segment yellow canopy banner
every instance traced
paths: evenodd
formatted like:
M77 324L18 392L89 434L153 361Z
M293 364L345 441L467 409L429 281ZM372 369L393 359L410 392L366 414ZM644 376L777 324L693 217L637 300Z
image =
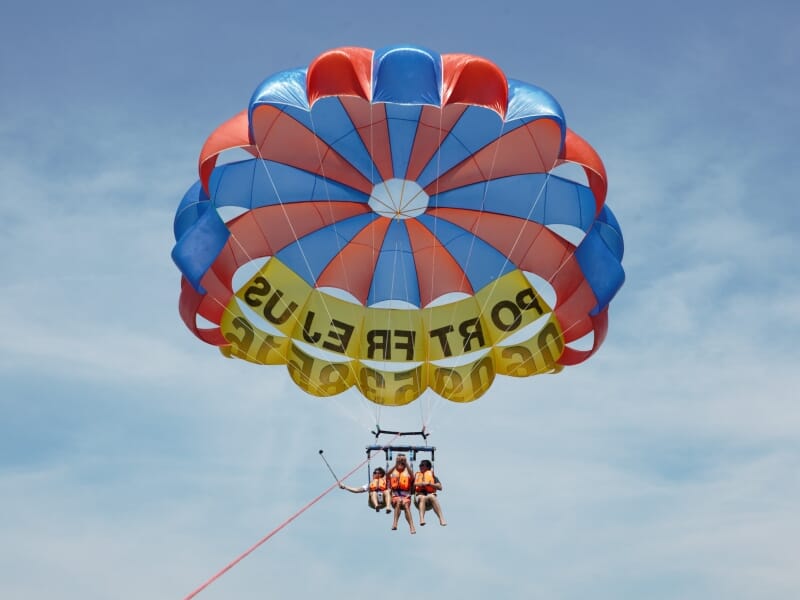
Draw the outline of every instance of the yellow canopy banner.
M548 305L534 289L521 271L515 270L492 282L472 297L422 309L369 308L315 289L273 256L232 298L225 311L219 327L230 346L220 348L225 355L260 364L286 364L294 383L312 395L327 396L338 394L355 385L365 397L378 404L399 406L411 402L429 387L446 399L459 402L475 400L488 390L496 374L523 376L557 371L556 362L564 348L560 326ZM547 314L545 325L526 340L503 345L504 341ZM257 321L268 323L279 335L260 330Z

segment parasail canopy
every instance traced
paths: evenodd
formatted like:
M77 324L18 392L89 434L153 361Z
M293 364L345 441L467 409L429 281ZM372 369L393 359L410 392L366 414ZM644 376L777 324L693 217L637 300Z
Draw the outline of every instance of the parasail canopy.
M555 372L588 359L606 336L608 304L624 281L622 231L605 201L607 185L603 162L589 144L567 127L563 110L551 95L536 86L510 79L490 60L466 54L441 54L409 45L375 50L350 47L326 51L305 68L276 73L255 89L247 109L214 130L199 155L199 179L187 192L175 213L173 258L182 273L180 315L196 336L232 357L267 365L286 365L293 382L312 395L335 395L355 385L366 398L383 405L408 404L428 388L452 401L472 401L486 392L497 374L520 377ZM573 181L557 169L566 162L580 166L585 176ZM247 158L221 163L217 158L235 148ZM588 338L592 342L581 349L573 343Z

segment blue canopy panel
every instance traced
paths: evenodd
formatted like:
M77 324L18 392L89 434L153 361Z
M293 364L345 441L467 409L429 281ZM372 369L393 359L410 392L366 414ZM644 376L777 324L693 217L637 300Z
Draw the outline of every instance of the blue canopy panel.
M187 191L181 201L175 215L173 226L173 230L176 241L180 239L186 230L190 228L202 215L203 213L211 207L210 198L205 192L199 179Z
M574 255L577 260L586 279L589 283L598 301L597 305L590 314L595 315L608 305L625 281L625 275L621 263L623 247L622 235L615 218L608 207L604 207L600 216L576 250Z
M546 225L559 224L571 225L587 232L592 226L596 204L593 194L587 186L556 176L539 173L511 176L461 187L431 197L430 205L439 208L447 207L489 212L516 217Z
M420 307L420 296L418 278L410 240L405 222L401 220L392 220L383 242L375 268L367 300L367 307L380 302L394 300L402 301Z
M319 229L293 242L277 252L276 257L310 285L315 286L320 275L328 265L355 236L373 221L380 217L375 213L367 213L348 218Z
M202 209L204 202L197 205L196 218L191 224L188 219L181 218L180 226L176 223L176 233L180 230L180 236L177 240L171 254L173 260L182 273L197 291L204 294L206 290L201 286L200 281L216 259L224 247L230 235L229 231L216 210ZM190 189L190 193L197 188L197 184Z
M308 113L309 107L307 97L306 80L307 68L279 72L267 78L256 88L249 102L248 119L251 124L253 112L258 106L268 104L284 110L289 107L298 108ZM253 140L252 129L250 133L251 143Z
M492 246L469 231L448 221L425 214L418 217L418 221L422 224L434 235L450 254L466 275L472 289L476 292L503 275L516 269L515 265L509 261L507 257Z
M212 200L216 206L237 206L250 209L277 204L299 202L312 200L360 202L367 203L369 198L366 194L342 184L300 169L276 162L256 158L222 165L213 170L209 184Z
M394 175L398 178L405 178L422 110L422 105L405 105L387 104L385 107Z
M322 98L315 103L313 109L308 106L306 80L307 69L296 69L276 74L266 79L255 91L251 98L249 108L249 117L251 124L253 112L258 106L269 105L282 111L314 133L318 138L330 146L369 180L376 184L380 177L371 157L339 99L335 97ZM252 142L253 134L251 129L250 136Z
M443 142L439 150L435 153L418 178L418 183L424 188L441 175L465 160L470 156L496 139L518 128L538 119L547 118L557 123L560 129L562 147L566 134L566 122L562 108L552 95L539 87L508 78L509 88L509 98L505 121L501 121L498 115L491 110L483 107L469 106Z
M373 58L372 85L372 101L376 103L380 102L415 105L441 106L442 62L439 54L429 49L418 47L391 46L375 51Z
M375 184L381 180L377 167L374 163L370 154L339 98L335 97L325 97L316 101L311 111L292 107L285 108L284 112L302 124L310 130L321 140L330 146L365 177Z
M525 123L541 118L549 118L558 123L562 133L562 147L566 134L566 119L562 108L555 98L542 88L518 80L508 79L509 89L509 95L506 119L507 125L519 119Z
M621 228L614 214L608 206L604 205L597 218L598 225L600 225L599 233L608 247L617 259L621 262L624 252L624 243Z
M424 188L443 174L462 162L488 144L494 141L503 134L525 124L522 120L511 123L504 123L497 113L487 108L476 106L469 106L463 113L420 174L416 181Z

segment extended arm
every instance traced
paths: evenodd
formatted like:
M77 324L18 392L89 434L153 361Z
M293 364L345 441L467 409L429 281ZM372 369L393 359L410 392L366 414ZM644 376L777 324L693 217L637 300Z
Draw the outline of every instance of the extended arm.
M362 493L367 491L365 487L364 486L360 487L355 487L347 486L341 483L339 483L340 490L341 489L343 489L353 493Z

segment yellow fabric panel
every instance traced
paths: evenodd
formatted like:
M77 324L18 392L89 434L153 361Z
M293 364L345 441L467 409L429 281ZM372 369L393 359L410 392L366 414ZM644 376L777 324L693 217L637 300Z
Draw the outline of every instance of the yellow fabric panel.
M242 313L234 297L232 298L223 314L220 324L221 330L226 340L230 341L230 346L219 348L225 356L238 358L259 364L271 365L286 364L287 356L290 338L271 335L264 332L255 327Z
M276 259L272 257L261 270L236 292L236 296L255 312L261 315L266 320L288 337L293 337L293 333L298 326L302 327L302 323L299 319L299 309L304 306L312 289L304 280Z
M309 289L308 299L299 314L298 326L292 337L323 350L354 358L359 357L359 349L361 345L360 333L363 329L362 324L367 309L360 305L345 301L315 290Z
M521 271L511 271L471 297L448 304L420 310L369 308L337 298L313 288L274 257L237 292L224 313L219 326L230 346L220 349L225 355L260 364L286 364L292 380L303 390L318 397L336 395L355 385L364 396L378 404L396 406L410 403L429 387L444 398L458 402L472 401L487 392L497 373L519 377L560 370L554 363L564 350L560 327L550 308L531 286ZM528 340L505 346L496 345L546 314L550 314L547 324ZM244 305L285 335L271 335L259 329L245 316ZM481 351L487 352L481 358L464 365L446 367L431 363ZM382 363L424 363L402 371L380 369L373 365Z
M546 302L537 294L520 270L515 270L498 279L478 292L475 296L450 304L428 308L422 311L428 347L428 360L434 361L449 357L458 356L493 346L552 310Z
M359 359L398 362L416 362L425 360L425 333L423 327L423 319L419 310L390 309L386 308L366 308L361 336L360 353Z
M523 377L544 373L554 373L559 371L563 368L554 362L560 357L564 349L564 344L561 330L556 317L552 314L546 325L535 335L523 342L507 346L494 348L493 353L497 373L510 376Z
M357 367L358 373L357 382L360 392L368 399L379 404L391 406L401 406L409 403L421 395L427 387L427 368L424 364L408 371L396 372L382 371L359 363Z
M482 315L484 331L491 345L497 343L538 319L543 315L552 311L547 304L536 292L521 271L513 270L475 294Z
M288 370L293 381L302 389L311 394L318 396L334 396L344 391L355 383L355 375L352 361L337 363L332 363L326 360L313 357L299 348L297 344L291 344L289 351Z
M427 359L433 361L460 355L487 347L487 341L483 331L483 325L481 321L480 306L474 296L454 303L429 308L422 310L422 318L426 334L425 338L427 343Z
M469 402L477 399L488 390L495 378L495 371L493 358L490 354L468 364L454 367L439 367L431 365L429 369L429 386L438 394L446 399L457 402Z

